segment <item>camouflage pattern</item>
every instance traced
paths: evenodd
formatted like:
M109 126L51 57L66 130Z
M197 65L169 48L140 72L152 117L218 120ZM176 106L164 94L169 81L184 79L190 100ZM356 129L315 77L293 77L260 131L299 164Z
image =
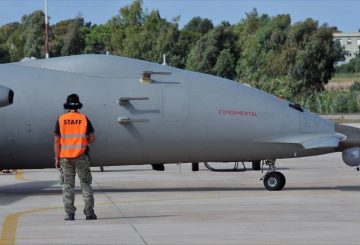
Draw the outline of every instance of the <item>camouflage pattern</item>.
M94 201L93 192L91 185L92 181L92 177L90 167L90 162L87 156L84 154L75 159L65 158L61 158L60 161L61 165L60 174L60 184L62 185L63 193L63 200L64 204L65 212L70 213L75 213L76 209L74 205L75 197L75 176L77 172L80 181L82 192L84 204L84 213L89 214L93 212L94 205Z

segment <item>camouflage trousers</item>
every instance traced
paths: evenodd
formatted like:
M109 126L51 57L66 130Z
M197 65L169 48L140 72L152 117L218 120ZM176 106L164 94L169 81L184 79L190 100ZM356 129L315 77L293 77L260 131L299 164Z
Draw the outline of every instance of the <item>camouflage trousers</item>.
M83 199L84 203L84 211L85 215L89 214L94 211L94 202L93 191L91 185L92 181L92 177L90 167L90 162L87 155L83 154L77 158L61 158L60 161L61 165L60 174L60 184L62 185L63 193L63 200L65 212L70 213L75 213L76 209L74 205L75 197L75 177L77 172L80 181L82 192Z

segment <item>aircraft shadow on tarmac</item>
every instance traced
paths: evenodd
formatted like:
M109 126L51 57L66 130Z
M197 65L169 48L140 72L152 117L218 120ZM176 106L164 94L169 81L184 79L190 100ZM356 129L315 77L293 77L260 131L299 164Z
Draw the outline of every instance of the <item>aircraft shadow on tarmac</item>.
M58 183L58 181L31 181L33 182L19 183L0 187L0 206L6 206L23 199L30 195L62 195L62 191L61 187ZM221 192L242 191L256 191L267 192L261 187L210 187L212 186L204 187L191 187L157 188L116 188L100 187L94 186L94 193L128 193L135 192L133 193L150 192L210 192L217 191ZM336 190L341 191L360 191L360 186L335 186L323 187L325 186L318 187L287 187L283 190L286 192L297 191L332 191ZM81 193L80 187L76 186L76 195ZM277 195L275 191L273 195Z
M262 187L178 187L174 188L126 188L128 189L120 188L102 188L98 190L93 191L99 191L108 193L127 192L203 192L222 191L226 192L231 191L255 191L268 192ZM360 191L360 186L333 186L331 187L288 187L284 188L284 191L307 191L314 190L312 191L322 190L327 191L325 190L333 191L331 190L348 191Z
M180 215L152 215L150 216L127 216L111 217L102 217L99 219L104 220L108 220L125 219L137 219L154 218L167 218L179 216Z
M104 168L104 172L110 172L108 173L115 172L129 172L146 171L155 171L150 168L138 169L111 169L111 166L105 166ZM218 173L219 172L238 172L257 171L259 170L254 170L250 168L246 168L245 170L240 168L240 169L235 170L231 169L219 169ZM97 172L101 172L101 170L96 168L99 168L97 167L92 167L92 169L91 171L96 173ZM210 172L210 170L206 169L199 169L199 172ZM288 170L291 168L287 168L283 167L285 168L277 168L278 171L284 170ZM214 172L216 172L215 170Z
M150 168L146 169L120 169L112 170L105 167L104 168L104 172L131 172L144 171L148 171L150 172L155 171ZM102 171L100 169L96 170L92 168L96 168L98 167L92 167L91 173L92 171L93 173L100 172Z
M24 198L29 195L38 194L42 194L46 193L47 195L47 188L48 188L58 183L58 181L32 181L30 182L20 183L9 185L4 186L0 186L0 206L3 206L11 204L20 200ZM57 192L57 193L61 193L61 189L60 188Z

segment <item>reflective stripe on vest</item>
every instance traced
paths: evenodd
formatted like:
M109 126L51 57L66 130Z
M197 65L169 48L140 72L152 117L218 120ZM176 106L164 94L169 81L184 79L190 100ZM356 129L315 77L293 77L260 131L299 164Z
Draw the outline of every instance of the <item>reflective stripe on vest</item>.
M87 145L63 145L62 144L61 149L80 149L85 148L86 150Z
M61 135L61 138L86 138L86 134L63 134L65 135Z
M88 143L86 135L87 127L87 120L85 115L77 112L71 112L64 114L59 117L60 135L60 145L61 143L60 156L62 158L75 158L79 156L84 153L87 147Z

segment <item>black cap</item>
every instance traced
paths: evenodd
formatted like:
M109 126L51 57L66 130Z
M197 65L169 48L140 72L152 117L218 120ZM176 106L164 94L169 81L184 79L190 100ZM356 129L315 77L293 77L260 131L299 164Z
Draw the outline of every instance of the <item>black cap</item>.
M76 94L72 94L67 97L66 103L64 103L64 109L69 110L74 110L81 109L83 105L82 104L79 99L79 96Z

